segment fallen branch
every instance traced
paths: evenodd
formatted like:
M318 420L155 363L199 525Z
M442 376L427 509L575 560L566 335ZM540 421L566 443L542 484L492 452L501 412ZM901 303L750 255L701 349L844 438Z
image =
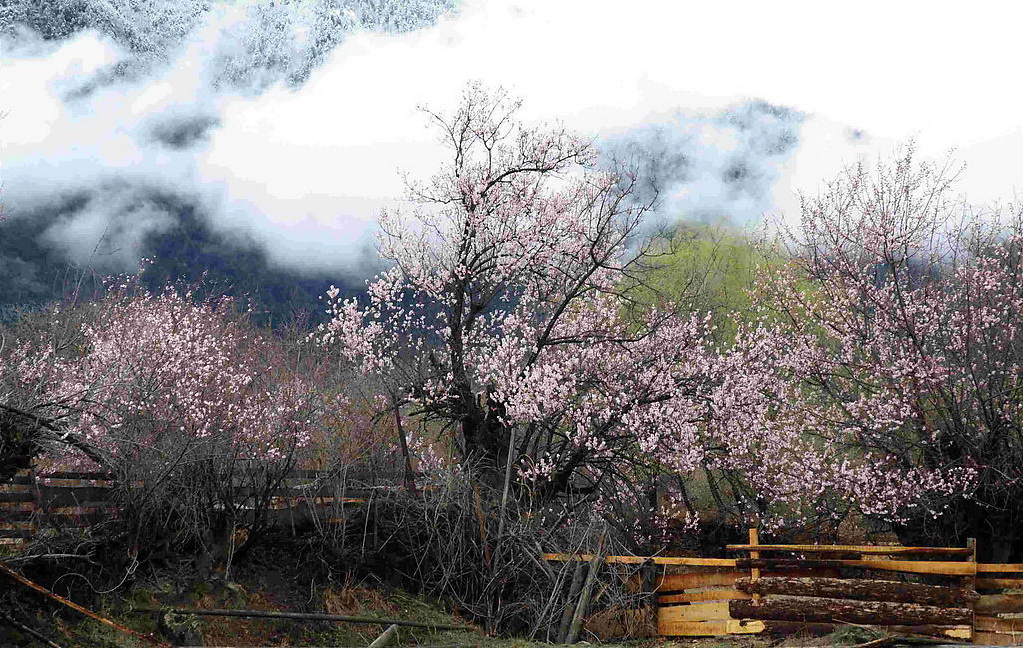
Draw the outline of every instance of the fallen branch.
M103 624L113 628L123 633L129 634L152 644L166 648L173 648L171 644L157 640L151 636L142 634L106 618L54 593L31 581L1 563L0 570L17 582L91 618Z
M9 614L4 612L2 617L0 618L8 624L26 633L35 638L50 648L63 648L40 633L28 626L16 620Z
M153 607L136 607L133 612L150 612L169 611L175 614L205 616L270 618L321 621L344 622L364 624L391 625L411 627L419 627L437 630L459 630L476 631L470 626L447 624L441 624L395 619L388 619L317 613L283 612L259 610L199 609L168 609Z
M1 559L0 563L9 565L16 564L21 564L46 560L82 560L94 565L99 565L88 555L58 553L54 554L40 554Z

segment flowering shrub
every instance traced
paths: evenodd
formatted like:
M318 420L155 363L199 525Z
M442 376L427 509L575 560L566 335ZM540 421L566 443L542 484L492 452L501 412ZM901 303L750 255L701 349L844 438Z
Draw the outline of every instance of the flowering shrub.
M178 453L189 445L206 439L227 442L242 449L244 457L277 460L309 442L310 422L304 416L311 387L295 376L277 382L265 365L269 344L230 313L230 301L194 303L194 295L169 289L157 296L127 282L109 286L111 292L66 339L54 338L50 330L23 344L11 355L22 384L46 395L48 409L78 441L73 451L49 458L53 469L109 468L156 447L172 445ZM64 323L58 310L53 324L58 331Z
M58 308L35 335L12 348L5 362L5 385L27 403L21 411L42 421L50 432L41 463L42 471L97 470L113 472L121 512L135 550L199 546L210 560L229 559L223 552L236 527L246 527L251 538L268 525L271 500L312 436L325 403L339 405L305 376L291 370L286 353L277 341L255 330L228 299L197 300L195 294L168 288L156 295L140 287L136 276L109 281L104 299L63 311Z

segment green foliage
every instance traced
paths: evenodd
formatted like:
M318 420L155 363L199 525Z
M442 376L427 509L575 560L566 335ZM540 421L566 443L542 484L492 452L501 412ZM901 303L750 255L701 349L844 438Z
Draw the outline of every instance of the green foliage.
M636 289L634 296L640 303L654 305L673 303L690 311L711 312L718 340L727 345L733 341L741 323L752 320L752 304L748 290L752 285L758 268L781 263L782 257L765 245L727 222L715 223L686 222L677 226L645 277L646 285Z

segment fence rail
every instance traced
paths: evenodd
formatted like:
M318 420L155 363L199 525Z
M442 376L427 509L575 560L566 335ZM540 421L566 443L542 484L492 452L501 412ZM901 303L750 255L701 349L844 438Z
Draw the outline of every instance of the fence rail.
M1023 609L1023 564L977 564L975 541L964 547L915 547L891 545L791 545L759 544L757 529L751 529L749 544L727 545L728 550L741 554L736 558L605 556L604 564L653 564L660 572L652 585L657 599L658 633L667 637L771 633L778 636L797 633L826 634L845 624L865 625L889 634L955 640L990 645L1022 645L1023 637ZM544 554L542 558L552 561L592 560L593 555Z
M38 474L34 471L23 471L0 487L0 546L21 546L39 533L41 520L65 527L83 527L116 514L118 508L114 500L115 488L114 476L108 473L67 471ZM297 514L307 513L309 509L362 504L374 488L340 487L342 481L349 482L377 483L388 479L387 489L400 482L400 478L385 473L345 472L323 470L295 469L288 474L282 487L275 490L269 506L276 514L293 520ZM258 494L251 488L236 484L234 495L242 499Z

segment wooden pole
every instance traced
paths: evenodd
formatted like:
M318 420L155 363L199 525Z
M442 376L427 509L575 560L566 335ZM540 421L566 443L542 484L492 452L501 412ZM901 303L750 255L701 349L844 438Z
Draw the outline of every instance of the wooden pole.
M577 598L582 587L586 572L587 567L587 563L579 562L575 569L568 596L555 640L556 643L565 643L568 633L573 615Z
M474 631L475 629L469 626L448 624L441 624L394 619L313 613L283 612L259 610L198 609L170 609L166 610L179 614L204 616L243 617L343 622L363 624L392 625L411 627L420 627L438 630L463 630ZM164 608L146 607L139 607L132 610L136 612L147 612L160 611Z
M388 628L371 643L368 648L382 648L388 644L389 644L396 634L399 626L396 624L391 624Z
M750 528L748 532L749 544L752 547L759 545L759 532L758 528ZM759 567L751 567L751 573L750 580L754 583L760 579L761 575L761 571ZM757 607L760 603L762 597L759 593L754 593L752 599L752 605ZM751 549L749 553L751 561L756 560L760 558L760 552L756 550Z
M589 564L589 570L578 601L565 643L573 644L577 641L579 636L592 591L599 569L604 542L604 535L601 534L598 544L598 550Z
M975 602L971 602L970 641L973 642L976 636L976 609ZM967 558L968 562L972 562L975 566L977 561L976 552L976 538L968 538L966 544L967 548L972 550L971 555ZM972 574L967 577L968 588L974 592L976 589L976 569Z

